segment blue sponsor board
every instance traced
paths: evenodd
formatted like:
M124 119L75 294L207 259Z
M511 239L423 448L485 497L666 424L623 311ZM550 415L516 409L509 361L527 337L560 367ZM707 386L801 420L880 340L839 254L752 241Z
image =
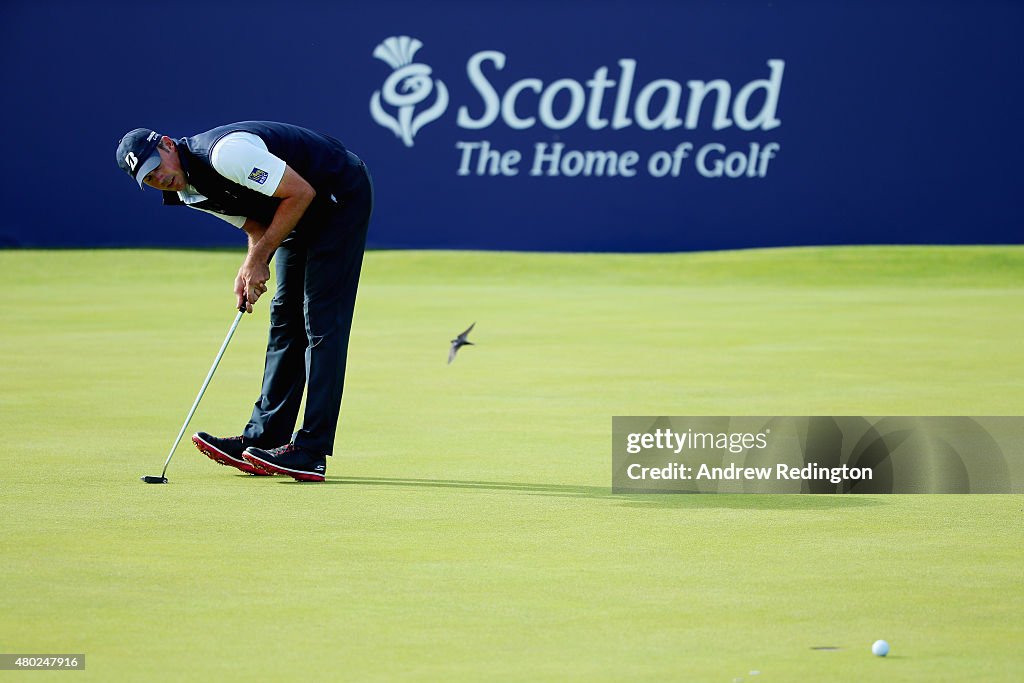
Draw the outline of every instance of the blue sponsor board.
M182 0L168 16L164 7L112 2L101 12L71 3L9 2L3 5L4 156L8 166L0 244L31 246L188 246L244 244L237 230L199 211L161 207L157 191L138 192L112 159L120 135L141 125L177 138L236 120L267 119L297 123L332 134L365 159L375 178L378 202L369 240L374 247L618 251L663 251L815 244L898 243L1019 243L1024 216L1019 194L1024 143L1015 118L1024 104L1024 67L1019 46L1024 6L1011 2L754 2L572 2L497 4L460 2L314 3L204 3Z

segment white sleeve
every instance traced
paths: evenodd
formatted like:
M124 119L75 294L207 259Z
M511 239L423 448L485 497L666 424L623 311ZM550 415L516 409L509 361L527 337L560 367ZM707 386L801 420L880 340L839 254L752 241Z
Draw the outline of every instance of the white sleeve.
M215 170L224 177L252 190L272 197L283 177L286 165L283 160L269 152L264 141L254 134L245 132L235 132L225 136L218 141L211 150L210 159Z
M235 227L241 229L244 225L247 219L246 217L229 215L222 214L197 207L193 205L189 205L189 207L215 216L229 223Z

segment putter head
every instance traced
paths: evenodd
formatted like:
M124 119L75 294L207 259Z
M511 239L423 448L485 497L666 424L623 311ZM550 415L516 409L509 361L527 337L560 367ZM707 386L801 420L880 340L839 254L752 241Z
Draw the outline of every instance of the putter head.
M150 484L164 484L168 483L167 477L161 476L142 476L141 479L144 482Z

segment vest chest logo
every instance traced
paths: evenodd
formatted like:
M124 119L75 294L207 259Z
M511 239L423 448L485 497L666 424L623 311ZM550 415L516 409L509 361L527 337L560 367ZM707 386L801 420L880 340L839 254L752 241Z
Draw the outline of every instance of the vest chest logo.
M248 179L255 182L259 184L264 184L268 177L268 172L258 168L259 167L254 167L251 173L249 174Z
M409 147L413 146L413 138L424 125L437 119L446 111L449 101L448 89L442 81L431 77L432 69L427 65L413 62L414 55L423 45L422 41L406 36L387 38L374 49L373 56L383 61L394 69L385 81L382 89L374 92L370 104L371 115L378 124L391 130ZM434 103L416 115L416 106L426 101L435 88L437 92ZM395 109L395 116L384 110L384 103Z

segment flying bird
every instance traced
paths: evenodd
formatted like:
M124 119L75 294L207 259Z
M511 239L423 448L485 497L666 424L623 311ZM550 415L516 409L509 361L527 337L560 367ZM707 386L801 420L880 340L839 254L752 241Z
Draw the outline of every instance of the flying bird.
M467 340L468 335L475 325L475 321L470 327L456 337L457 338L451 340L451 345L448 358L448 364L451 364L454 360L458 351L462 346L469 345L474 345L474 343Z

